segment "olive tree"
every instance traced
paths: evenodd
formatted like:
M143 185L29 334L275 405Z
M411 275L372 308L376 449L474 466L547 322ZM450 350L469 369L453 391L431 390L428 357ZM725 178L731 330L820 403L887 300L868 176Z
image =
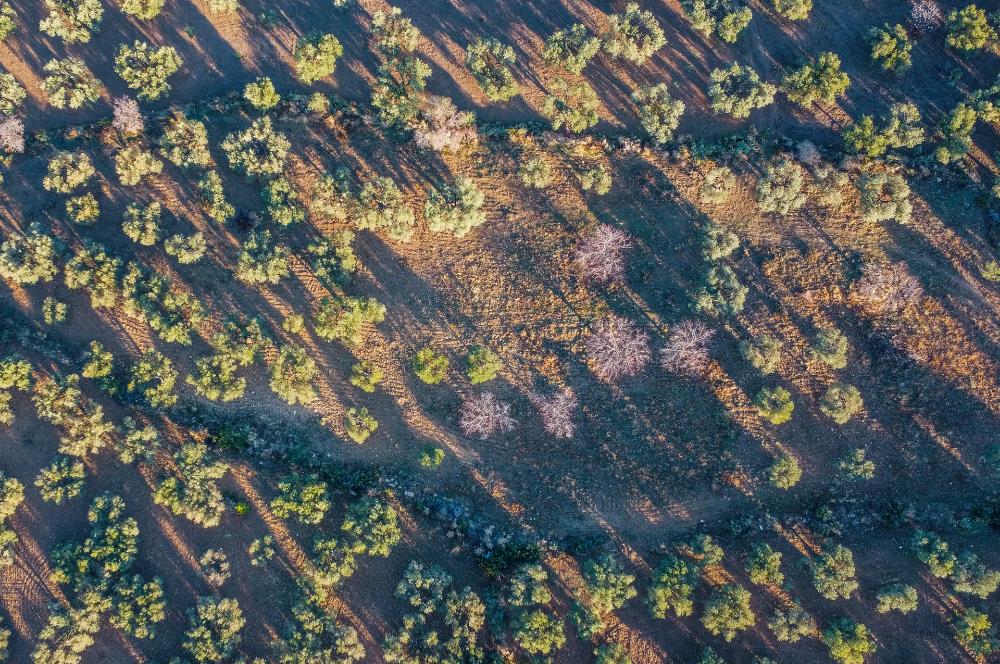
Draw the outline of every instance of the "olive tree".
M339 40L333 34L311 33L298 39L294 53L296 76L300 82L309 85L334 73L337 59L343 54L343 48Z
M807 199L804 189L804 172L800 166L788 159L782 159L781 161L768 165L756 188L756 197L758 205L762 211L775 213L784 216L800 208L805 204Z
M25 90L11 73L0 73L0 114L6 115L10 115L16 112L25 99L27 94Z
M603 38L603 49L612 57L623 58L636 64L642 64L666 43L664 32L652 12L640 9L638 3L630 2L625 7L623 12L608 16L608 25Z
M131 90L135 90L138 97L147 100L155 100L170 90L170 86L167 81L182 66L182 61L176 50L171 46L154 47L144 41L136 40L131 47L126 44L120 45L115 57L115 71Z
M285 345L280 348L271 369L270 385L275 394L291 405L312 403L318 396L314 383L317 372L317 367L316 363L301 346Z
M752 11L747 7L739 7L731 0L685 0L681 4L692 23L693 27L707 38L713 34L717 34L725 43L734 43L740 34L746 27L752 19Z
M511 70L516 61L513 48L494 39L485 39L479 38L467 47L465 55L465 64L488 99L495 102L507 102L520 92Z
M159 15L165 3L165 0L120 0L120 6L122 11L137 18L147 20L152 19Z
M702 623L712 635L722 635L727 642L733 640L739 632L751 628L756 620L750 605L751 594L746 589L739 585L733 584L727 584L716 590L708 599L701 619Z
M485 214L481 211L486 197L471 179L464 176L458 176L453 182L447 183L432 190L425 205L424 214L431 232L448 232L457 237L464 237L471 230L482 225L485 221Z
M910 187L904 178L899 174L877 173L863 176L859 181L860 200L862 219L868 222L873 223L889 220L894 220L902 224L907 224L911 220L912 212L912 205L909 200L910 192Z
M790 100L803 106L808 106L816 102L830 104L834 103L837 97L844 94L850 83L849 76L840 70L841 63L839 56L831 52L822 52L814 62L807 63L787 74L782 81L782 89Z
M544 63L551 67L558 68L570 74L579 75L601 48L601 40L592 34L585 25L577 23L568 29L560 29L547 38L542 55Z
M578 133L591 127L597 123L599 119L598 111L600 104L596 93L589 83L582 81L571 83L559 77L550 85L550 92L546 96L541 109L541 113L551 124L554 129L560 129L564 127L571 132Z
M667 143L671 138L686 107L682 101L673 99L666 84L661 83L638 90L632 94L632 99L637 106L640 121L643 127L656 143Z
M280 175L284 169L290 143L285 135L275 130L270 117L257 118L246 130L231 133L226 136L221 145L232 168L241 172L250 177L264 178Z
M735 63L724 69L713 69L710 75L710 84L708 92L713 110L718 113L726 113L740 119L747 118L754 109L766 107L772 103L777 89L775 85L763 81L755 70L750 67Z
M60 252L60 246L52 236L43 232L38 224L30 224L23 233L11 234L0 243L0 276L22 286L31 285L40 282L51 282L57 274L58 269L55 262Z
M92 35L96 32L103 17L103 6L100 0L43 0L43 4L48 13L39 23L39 30L52 37L59 37L69 44L90 42Z
M236 278L243 283L252 284L268 283L276 284L290 272L289 259L289 250L283 245L274 243L271 237L270 231L264 231L252 233L243 244L236 263L235 274Z
M884 70L901 76L911 67L912 61L911 57L912 43L905 28L899 24L890 25L886 24L882 28L875 27L870 30L868 37L871 44L871 59Z
M830 600L849 597L859 587L856 579L853 552L845 546L836 545L826 549L811 562L811 569L814 586L821 596Z
M953 10L947 15L947 42L949 46L961 51L971 51L981 49L996 41L998 37L996 29L991 25L990 20L985 11L974 4L969 4L962 8Z

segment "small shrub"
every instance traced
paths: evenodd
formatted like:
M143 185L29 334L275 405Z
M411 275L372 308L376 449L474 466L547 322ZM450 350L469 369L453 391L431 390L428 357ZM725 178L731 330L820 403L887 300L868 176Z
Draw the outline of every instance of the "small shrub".
M781 341L770 335L765 335L740 343L740 350L743 357L758 371L763 375L770 375L776 372L780 365L783 345Z
M432 447L428 446L421 450L419 459L421 468L436 468L444 462L445 454L444 450L439 447Z
M42 307L43 321L48 325L53 325L65 322L67 315L67 305L50 296L43 299Z
M700 192L702 200L707 203L714 204L723 204L728 200L737 183L736 177L730 169L724 166L718 166L709 170L701 187Z
M612 186L612 178L607 168L602 165L598 165L593 168L587 169L577 173L577 177L580 183L581 187L584 191L592 191L598 195L604 195L608 193Z
M869 480L875 477L875 464L871 460L867 459L865 450L860 447L849 452L837 462L838 469L853 478Z
M202 200L202 204L206 213L210 218L218 223L224 223L235 215L235 208L226 200L220 176L214 171L208 171L197 183L198 192Z

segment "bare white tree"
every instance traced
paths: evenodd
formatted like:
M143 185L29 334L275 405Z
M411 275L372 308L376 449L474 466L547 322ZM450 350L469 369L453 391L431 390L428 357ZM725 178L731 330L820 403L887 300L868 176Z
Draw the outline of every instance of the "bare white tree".
M134 135L141 134L144 130L144 121L138 104L135 99L128 97L121 97L113 99L113 115L112 126L121 133L127 135Z
M465 143L474 143L478 137L475 121L475 117L472 113L459 111L450 98L439 96L429 96L425 107L422 111L420 124L415 130L415 141L419 147L440 151L457 150Z
M612 314L595 325L585 344L587 353L594 373L603 381L614 382L623 377L637 374L644 368L651 358L648 335L637 328L633 322L623 317Z
M578 407L578 400L571 390L565 389L547 397L536 394L529 395L529 399L538 410L544 429L551 435L557 438L569 439L573 437L576 427L573 416Z
M23 152L25 147L24 128L24 124L19 118L8 117L0 120L0 148L11 153L19 153Z
M871 309L883 313L897 313L907 306L916 302L922 295L923 291L919 281L908 272L905 263L871 263L865 266L862 276L854 285L853 289L855 296Z
M510 404L499 401L492 392L484 392L479 395L466 398L461 406L459 424L462 431L468 436L478 436L484 440L494 433L510 431L515 426L516 422L510 415L511 408Z
M911 20L914 26L920 31L925 32L932 30L936 28L944 23L944 16L941 9L935 0L913 0L911 7Z
M594 229L581 241L576 250L575 258L586 280L600 284L620 279L624 273L624 252L632 246L632 240L624 231L602 223Z
M709 345L716 332L699 320L685 320L674 326L668 335L665 347L661 349L660 356L661 366L668 371L686 376L697 377L704 375L708 368L710 359Z

